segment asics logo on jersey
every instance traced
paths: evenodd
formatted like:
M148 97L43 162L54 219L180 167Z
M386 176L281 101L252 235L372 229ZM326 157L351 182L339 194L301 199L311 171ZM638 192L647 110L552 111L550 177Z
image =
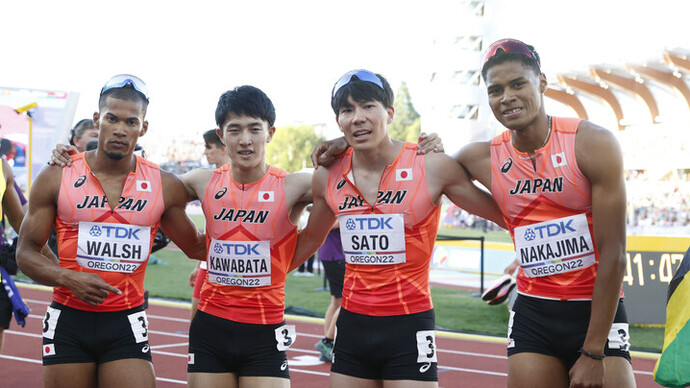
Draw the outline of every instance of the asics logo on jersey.
M336 188L339 190L340 189L345 185L346 181L344 179L337 183Z
M148 344L146 344L142 349L142 353L146 353L149 352L150 348Z
M512 158L509 157L504 163L502 167L501 168L501 172L505 174L506 173L509 171L512 166L513 162Z
M214 196L215 199L218 200L222 198L226 193L227 191L227 187L223 187L222 189L217 192Z
M85 183L86 179L86 175L82 175L75 181L74 186L75 188L79 188L80 187Z
M280 367L281 372L286 370L288 366L288 362L286 361L284 361Z
M430 361L429 363L425 363L420 367L419 371L420 373L424 373L428 371L430 369L431 365Z

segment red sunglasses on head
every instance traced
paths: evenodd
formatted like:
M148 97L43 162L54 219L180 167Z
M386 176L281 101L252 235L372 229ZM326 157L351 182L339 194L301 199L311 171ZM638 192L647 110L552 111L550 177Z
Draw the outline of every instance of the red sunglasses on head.
M491 44L483 56L482 67L492 58L495 56L505 54L517 54L526 56L536 61L538 66L540 66L539 60L534 51L525 43L515 39L502 39Z

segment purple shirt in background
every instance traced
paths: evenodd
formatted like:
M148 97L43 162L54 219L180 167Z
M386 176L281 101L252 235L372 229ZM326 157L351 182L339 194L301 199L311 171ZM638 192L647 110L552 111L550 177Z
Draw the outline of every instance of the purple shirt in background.
M343 251L340 235L339 228L337 228L330 231L325 241L322 246L318 250L318 257L320 261L331 261L344 260L345 258Z

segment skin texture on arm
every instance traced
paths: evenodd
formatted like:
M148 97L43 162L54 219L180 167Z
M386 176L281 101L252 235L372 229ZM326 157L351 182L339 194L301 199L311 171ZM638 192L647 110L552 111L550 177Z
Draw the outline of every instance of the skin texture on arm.
M625 221L626 201L626 194L623 170L623 161L621 149L612 133L583 120L578 129L575 146L577 162L580 169L589 180L591 185L594 240L600 254L598 268L593 292L590 321L583 347L585 351L594 354L604 354L604 347L616 312L625 269L626 225ZM597 383L603 380L603 362L582 355L570 371L572 386L580 386L579 384Z
M186 194L186 200L189 202L196 200L203 200L207 186L213 173L213 170L209 168L197 168L179 176L178 178L184 186Z
M294 224L298 224L301 214L308 204L312 202L313 199L311 185L312 175L307 173L290 173L285 178L286 201L289 209L290 209L289 214L290 221Z
M315 171L311 183L313 198L313 203L307 226L299 233L295 255L289 269L291 271L298 267L317 251L323 243L336 219L335 215L331 210L326 201L327 181L328 170L324 168L320 168Z
M444 154L428 154L425 161L429 187L432 198L436 199L437 204L440 199L441 194L446 195L454 204L475 215L492 221L503 228L507 228L500 210L490 194L482 190L473 183L463 168L451 158Z
M190 258L201 260L205 260L206 256L206 244L204 235L198 231L195 225L187 215L185 211L188 194L181 180L173 174L165 171L161 171L161 179L163 187L163 197L165 205L165 209L161 217L161 227L166 235Z
M491 184L490 142L475 142L467 145L453 155L453 157L465 170L471 179L479 181L483 185L490 190Z
M52 260L42 255L41 251L47 240L56 215L58 194L62 175L61 168L56 166L50 166L40 172L34 182L34 187L40 187L40 190L31 190L29 204L29 211L24 218L20 229L17 250L17 262L22 272L39 283L50 286L64 286L69 288L77 298L93 306L103 302L109 292L121 294L120 290L108 284L95 273L77 272L67 269L61 268L56 260Z

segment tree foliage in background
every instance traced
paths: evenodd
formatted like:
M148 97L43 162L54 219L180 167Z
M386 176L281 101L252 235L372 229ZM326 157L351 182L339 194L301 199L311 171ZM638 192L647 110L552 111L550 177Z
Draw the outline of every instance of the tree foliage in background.
M313 126L300 125L298 126L290 126L277 128L272 141L268 145L266 153L266 159L268 164L281 168L289 172L296 172L305 167L312 167L310 159L311 153L318 142L326 139L315 133Z
M407 141L416 143L421 130L421 119L419 113L414 109L408 89L404 81L397 92L394 105L395 113L393 122L389 127L389 134L392 139Z

